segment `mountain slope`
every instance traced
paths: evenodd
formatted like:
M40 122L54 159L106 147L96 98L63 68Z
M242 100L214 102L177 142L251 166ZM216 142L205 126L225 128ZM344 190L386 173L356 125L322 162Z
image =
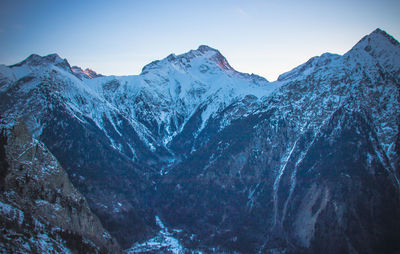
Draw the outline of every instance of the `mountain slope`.
M42 143L31 137L24 123L18 123L12 127L2 125L1 142L1 158L2 168L0 202L0 211L1 215L0 222L2 230L0 249L10 253L55 253L67 253L71 252L84 253L100 253L119 252L119 246L108 232L104 230L98 218L91 212L85 199L71 184L65 172L54 157Z

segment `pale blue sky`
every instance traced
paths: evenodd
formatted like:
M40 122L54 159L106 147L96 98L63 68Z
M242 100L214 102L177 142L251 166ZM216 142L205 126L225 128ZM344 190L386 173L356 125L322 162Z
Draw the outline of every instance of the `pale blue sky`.
M220 50L234 68L239 71L258 74L272 81L280 74L306 61L313 56L328 52L343 54L353 46L358 40L378 27L400 40L400 0L356 0L315 1L251 0L243 1L233 0L173 1L150 0L144 1L66 1L44 0L0 0L0 63L11 64L21 61L32 53L43 55L57 53L74 65L91 68L99 73L120 75L139 74L143 66L154 60L161 59L172 53L180 54L205 44Z

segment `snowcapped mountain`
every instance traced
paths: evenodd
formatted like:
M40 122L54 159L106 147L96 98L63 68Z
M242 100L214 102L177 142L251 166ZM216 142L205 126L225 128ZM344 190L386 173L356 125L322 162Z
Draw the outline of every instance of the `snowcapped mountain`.
M304 109L304 103L296 103L303 108L299 110L308 110L318 105L318 115L331 114L334 108L349 105L353 110L366 111L374 125L380 142L385 152L392 162L392 166L398 171L399 163L395 150L399 129L399 89L398 85L400 80L400 47L398 42L378 28L372 33L365 37L343 56L328 54L313 58L304 64L287 73L281 75L278 80L284 80L290 84L295 85L300 81L308 87L318 82L318 92L312 91L306 97L311 99L311 104ZM312 122L310 117L306 122ZM296 100L291 100L292 105ZM317 121L316 126L321 125Z
M116 77L112 76L101 79L90 80L85 83L105 98L111 104L118 108L121 113L130 118L134 119L145 127L156 140L146 140L151 144L155 142L166 146L181 130L193 114L202 106L201 123L199 131L203 128L210 116L225 108L233 102L247 95L253 95L260 97L268 95L277 85L269 85L267 81L259 76L240 73L232 69L225 58L218 51L206 46L200 46L197 50L193 50L185 54L177 56L172 54L163 60L150 63L144 67L141 74L137 76Z
M181 55L172 55L146 65L139 76L101 76L92 71L70 66L68 62L56 55L42 57L34 55L13 66L0 66L0 110L2 117L12 122L22 118L34 136L46 144L69 174L73 183L86 197L92 210L98 215L103 224L124 248L144 248L146 242L168 249L164 243L154 244L155 239L178 239L184 248L208 252L275 253L360 253L393 252L400 249L396 241L400 227L399 171L400 167L400 47L398 42L384 31L378 29L365 37L343 56L328 53L315 57L272 82L256 75L236 72L218 50L205 46ZM178 230L165 236L155 218Z
M241 100L248 94L252 96L251 100L267 95L275 87L259 76L245 74L234 71L219 52L206 46L202 46L198 49L179 56L170 56L158 62L154 62L143 68L143 72L139 76L82 78L82 73L76 68L71 68L68 62L55 55L43 57L32 55L19 64L1 67L1 111L3 116L10 119L24 119L33 135L45 142L69 173L75 185L87 196L92 208L101 218L124 217L130 217L132 228L127 228L123 222L119 225L130 234L118 231L121 236L130 239L137 234L140 239L147 235L141 230L152 232L143 220L155 221L153 214L148 212L152 207L143 206L144 200L153 189L154 183L153 178L163 172L165 167L180 159L181 155L175 155L178 145L170 145L174 137L183 132L184 127L190 126L194 136L203 128L210 117L218 111L224 110L228 105ZM137 207L141 208L143 215L137 216ZM104 184L108 186L101 190L96 187ZM91 192L97 192L92 197ZM115 219L109 222L115 224ZM121 208L118 204L124 204Z
M225 112L213 119L205 129L203 146L186 159L171 169L165 178L162 193L172 196L162 204L164 220L177 227L196 232L199 240L191 246L196 247L206 242L244 252L294 252L331 253L356 251L365 253L390 252L397 248L390 241L400 227L391 223L399 218L399 112L399 74L400 66L396 57L400 49L398 42L380 30L376 30L343 56L328 54L313 58L306 63L279 77L280 86L264 99L261 106L247 112L220 132L216 131ZM347 220L358 220L356 226ZM172 207L186 207L176 211ZM377 235L385 235L384 240ZM187 207L183 204L194 204ZM331 246L332 238L336 239Z

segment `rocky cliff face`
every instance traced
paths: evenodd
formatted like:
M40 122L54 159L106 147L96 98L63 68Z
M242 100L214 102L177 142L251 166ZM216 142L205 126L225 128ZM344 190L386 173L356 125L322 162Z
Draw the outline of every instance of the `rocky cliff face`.
M104 230L98 218L91 212L85 198L72 186L67 175L51 152L40 142L33 138L23 122L19 122L11 127L2 128L1 139L1 179L0 210L1 216L0 223L2 231L0 245L1 250L10 253L92 253L116 253L120 250L118 245L108 232Z
M116 77L89 76L59 57L52 55L45 57L32 56L15 66L0 66L0 109L6 119L24 119L34 136L43 141L66 169L75 185L86 197L90 206L113 236L130 252L162 251L178 253L185 251L260 253L394 253L399 250L400 214L400 163L400 47L398 42L382 30L377 30L365 37L343 56L328 53L312 59L271 82L257 76L236 72L217 50L204 46L178 56L173 54L162 60L149 63L138 76Z

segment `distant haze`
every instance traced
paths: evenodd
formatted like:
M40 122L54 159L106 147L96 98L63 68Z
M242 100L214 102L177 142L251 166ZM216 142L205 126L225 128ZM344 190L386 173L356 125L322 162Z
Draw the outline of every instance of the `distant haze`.
M44 55L55 53L68 60L70 64L92 69L102 74L126 75L139 74L143 66L154 60L161 59L172 53L181 54L204 44L217 49L225 56L233 68L242 72L255 73L273 81L281 74L306 61L311 57L326 52L342 54L349 50L360 38L379 27L398 39L400 38L400 0L314 1L282 1L276 0L266 1L226 1L173 1L65 1L43 0L36 1L8 0L0 0L0 64L13 64L22 60L33 53Z

